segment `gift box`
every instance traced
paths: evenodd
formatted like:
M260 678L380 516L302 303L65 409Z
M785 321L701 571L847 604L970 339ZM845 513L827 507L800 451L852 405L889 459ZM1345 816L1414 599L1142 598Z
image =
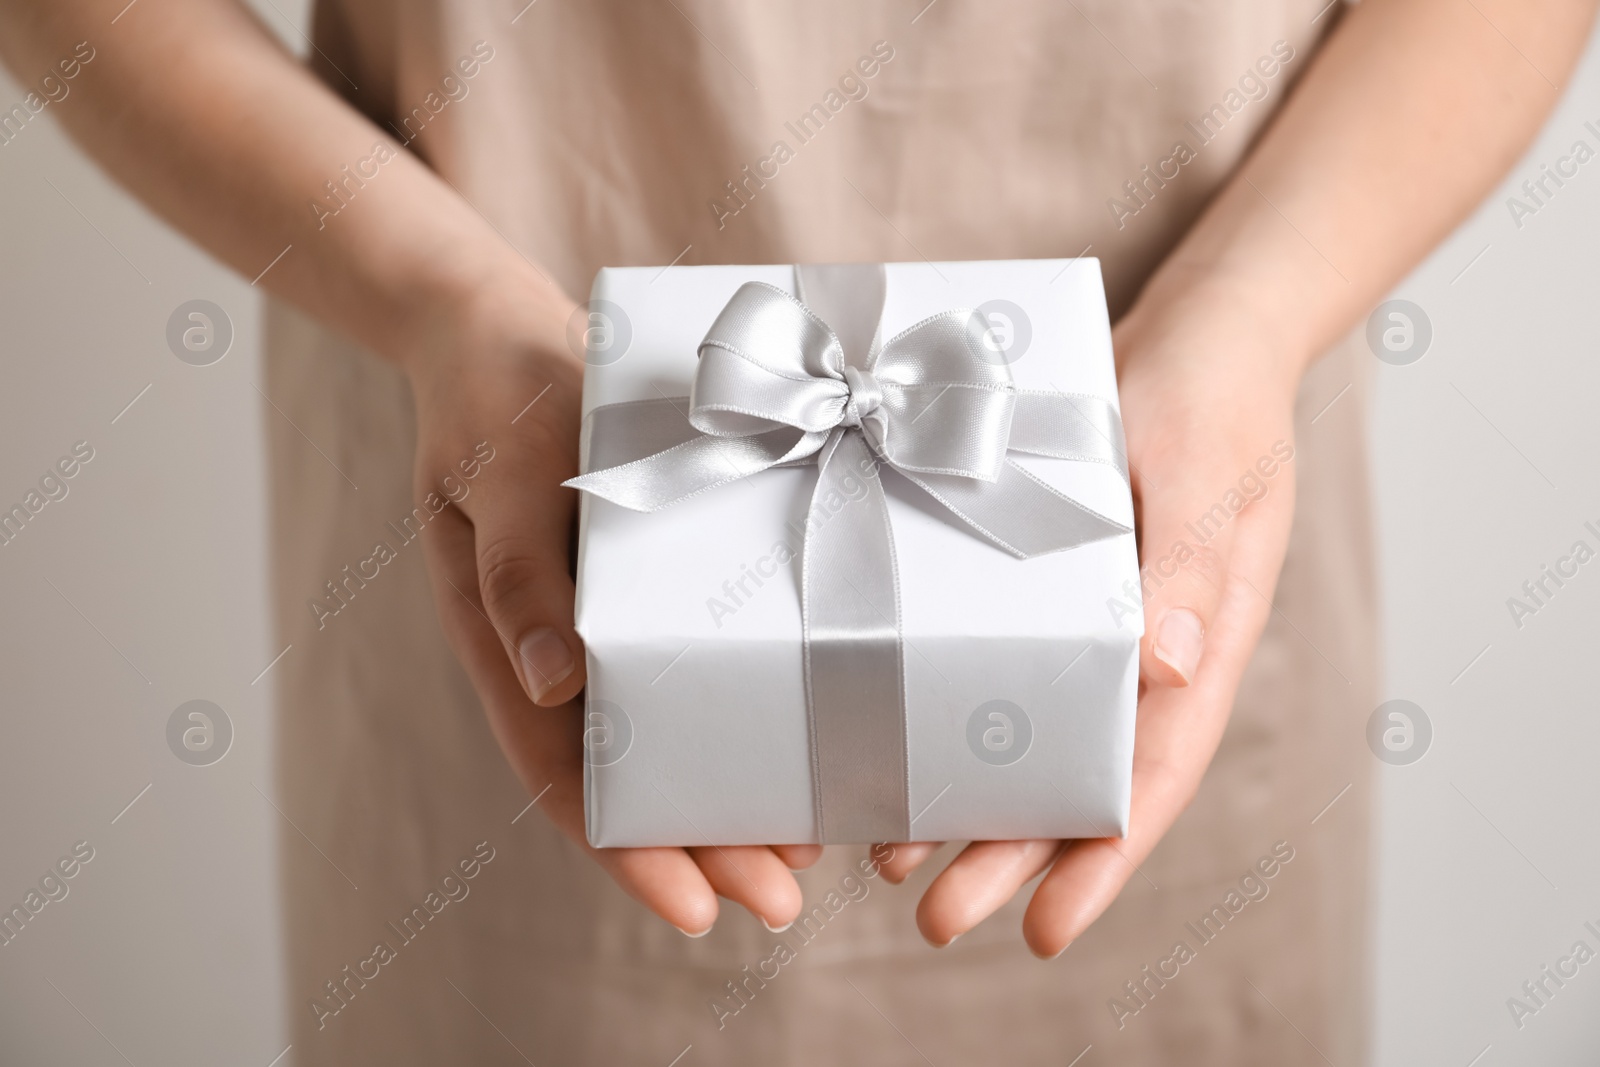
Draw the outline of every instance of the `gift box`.
M602 269L590 299L583 409L576 623L587 649L585 796L588 840L598 847L1123 836L1127 828L1138 672L1138 564L1106 305L1096 259Z

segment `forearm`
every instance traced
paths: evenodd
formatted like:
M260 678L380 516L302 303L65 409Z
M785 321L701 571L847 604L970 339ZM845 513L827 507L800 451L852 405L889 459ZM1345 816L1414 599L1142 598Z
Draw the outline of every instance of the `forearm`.
M1595 0L1558 0L1532 7L1514 0L1366 0L1349 11L1252 155L1146 287L1132 317L1155 316L1176 305L1225 305L1270 337L1271 349L1293 376L1345 331L1478 204L1524 149L1558 95L1587 38Z
M133 6L111 25L126 0L32 2L0 1L0 54L22 81L30 81L85 39L96 51L55 113L92 156L146 204L234 269L378 352L404 361L482 294L522 286L531 313L547 308L557 342L565 299L438 176L381 130L320 84L233 0L177 0ZM348 204L335 215L312 208L315 201L337 208L324 183L344 183Z

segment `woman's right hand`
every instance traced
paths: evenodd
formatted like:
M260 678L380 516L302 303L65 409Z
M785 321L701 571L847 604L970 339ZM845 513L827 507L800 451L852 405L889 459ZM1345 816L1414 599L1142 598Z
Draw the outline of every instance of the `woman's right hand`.
M585 839L583 794L584 650L574 628L574 584L569 569L577 494L560 483L576 474L582 366L567 335L576 307L542 281L523 279L477 293L466 308L406 342L407 351L396 355L411 380L419 424L413 493L418 504L442 487L467 486L467 492L430 522L423 538L440 623L484 704L492 731L515 772L548 818L606 869L625 891L691 937L708 932L718 914L718 895L738 902L772 928L786 927L800 913L801 891L790 870L808 866L821 854L818 846L595 849ZM484 441L493 454L468 483L461 464L481 457Z

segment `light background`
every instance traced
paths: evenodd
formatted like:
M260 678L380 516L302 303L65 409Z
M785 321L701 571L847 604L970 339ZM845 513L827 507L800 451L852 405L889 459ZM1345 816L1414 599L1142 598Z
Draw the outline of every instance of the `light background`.
M268 1064L286 1047L274 848L282 822L271 793L272 648L266 587L263 419L277 417L259 396L258 293L167 229L107 181L63 137L48 111L0 155L0 507L16 503L56 459L87 439L96 457L0 556L0 903L9 908L78 839L90 841L96 857L0 956L0 1061L35 1064ZM1504 186L1394 294L1421 305L1434 328L1429 352L1411 366L1378 365L1372 434L1389 697L1414 700L1432 720L1433 746L1417 764L1381 768L1375 921L1375 1062L1383 1067L1591 1064L1600 1045L1600 960L1589 964L1518 1030L1505 1004L1520 988L1600 922L1600 858L1592 844L1600 801L1600 725L1593 688L1600 561L1590 563L1518 629L1505 602L1580 538L1600 549L1600 480L1595 416L1600 160L1591 161L1519 228L1505 199L1580 138L1600 147L1600 56L1593 43L1561 106ZM164 346L165 319L179 303L199 296L227 308L237 333L229 356L206 369L181 364ZM174 707L198 696L223 706L236 730L231 752L213 768L186 767L167 750L163 729ZM303 49L304 2L258 7L292 46ZM7 107L25 91L0 74L0 99Z

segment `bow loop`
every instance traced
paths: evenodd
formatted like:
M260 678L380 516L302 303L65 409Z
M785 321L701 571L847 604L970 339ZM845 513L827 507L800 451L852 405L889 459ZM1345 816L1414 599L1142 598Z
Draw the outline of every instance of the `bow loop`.
M696 430L713 437L745 437L788 426L810 433L823 433L839 424L847 404L849 392L842 375L843 357L839 341L829 327L781 289L753 281L742 286L715 319L701 346L690 398L689 420Z
M1006 461L1013 415L1015 389L1008 366L994 359L987 346L988 326L977 312L956 308L931 317L900 333L885 344L873 367L886 393L875 448L888 463L904 472L954 475L986 482L996 481Z
M991 328L979 312L966 308L956 308L933 315L902 331L886 343L876 358L873 369L884 380L906 385L930 382L956 382L1002 389L1013 388L1013 380L1009 366L991 350Z

